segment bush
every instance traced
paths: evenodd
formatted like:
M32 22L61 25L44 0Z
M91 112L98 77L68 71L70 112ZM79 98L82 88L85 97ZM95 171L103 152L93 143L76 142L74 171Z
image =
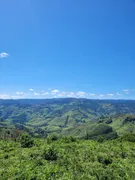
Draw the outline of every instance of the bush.
M62 142L67 143L73 142L77 142L77 138L76 138L72 136L63 136L61 139Z
M34 141L32 137L31 136L27 134L23 134L20 139L21 147L25 148L29 148L33 146L34 145Z
M52 134L49 138L51 139L49 140L56 141L59 139L59 135L55 134Z
M104 165L108 165L112 163L112 159L108 157L103 156L99 155L101 156L98 156L98 162L104 164Z
M52 134L48 137L47 138L47 143L49 144L53 142L53 141L57 141L60 137L60 135L56 134Z
M55 147L50 147L50 148L45 150L43 154L43 158L46 160L51 161L56 161L58 159L58 155L55 149L53 148Z
M104 141L104 138L101 136L98 136L97 140L100 144L101 143Z
M111 124L113 122L112 119L108 119L106 122L106 124Z
M131 133L127 134L126 134L121 137L121 140L132 142L135 142L135 134L129 134Z
M115 132L111 132L105 136L105 139L108 140L112 140L118 138L118 134Z
M124 119L123 124L123 125L127 123L133 123L134 125L135 121L135 116L133 115L129 115Z

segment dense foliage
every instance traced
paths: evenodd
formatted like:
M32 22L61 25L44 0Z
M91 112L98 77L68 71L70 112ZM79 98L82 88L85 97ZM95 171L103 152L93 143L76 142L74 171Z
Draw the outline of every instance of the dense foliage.
M126 140L122 139L118 139L109 141L100 142L88 140L79 140L69 137L61 137L54 141L46 139L34 139L34 145L31 147L22 147L20 141L14 142L16 141L2 140L0 142L0 179L3 180L11 179L22 180L22 179L29 180L50 180L58 179L65 180L70 180L68 179L77 180L85 180L89 179L98 180L106 179L114 180L118 179L123 180L134 179L135 175L135 144Z

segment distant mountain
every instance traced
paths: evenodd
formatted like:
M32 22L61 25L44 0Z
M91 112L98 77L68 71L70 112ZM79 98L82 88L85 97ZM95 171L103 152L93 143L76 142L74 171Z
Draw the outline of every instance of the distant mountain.
M26 129L32 132L39 134L44 134L48 133L57 132L63 134L71 134L79 136L82 136L87 133L86 127L91 127L88 129L92 129L92 126L95 127L98 125L99 121L104 124L108 125L120 133L127 128L128 124L122 124L125 114L129 114L134 115L135 113L135 100L94 100L84 99L66 98L64 99L34 99L12 100L0 100L0 127L6 126L11 127L15 127L19 129ZM79 132L75 131L79 128ZM110 117L113 117L111 122ZM120 128L122 130L117 130Z

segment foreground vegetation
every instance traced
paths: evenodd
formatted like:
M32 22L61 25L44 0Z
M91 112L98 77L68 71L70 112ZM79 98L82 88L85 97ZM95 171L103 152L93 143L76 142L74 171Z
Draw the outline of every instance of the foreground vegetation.
M79 140L75 138L71 137L61 137L57 138L56 136L49 137L46 139L42 139L32 138L27 135L22 135L20 139L16 141L6 140L0 140L0 180L8 180L6 179L14 180L46 180L44 179L51 180L59 179L62 180L85 180L89 179L94 180L117 180L115 179L127 180L134 179L135 175L135 135L131 134L114 140L100 142L89 140Z

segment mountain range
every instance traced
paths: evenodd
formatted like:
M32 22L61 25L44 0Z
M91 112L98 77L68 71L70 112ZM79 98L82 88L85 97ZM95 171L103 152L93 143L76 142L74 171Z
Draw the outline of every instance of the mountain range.
M71 135L79 137L84 137L88 136L93 138L102 135L110 133L116 134L120 136L124 133L131 132L135 132L135 100L96 100L84 99L68 98L63 99L32 99L10 100L0 100L0 128L15 128L26 131L32 134L41 135L46 135L54 133L65 135Z

